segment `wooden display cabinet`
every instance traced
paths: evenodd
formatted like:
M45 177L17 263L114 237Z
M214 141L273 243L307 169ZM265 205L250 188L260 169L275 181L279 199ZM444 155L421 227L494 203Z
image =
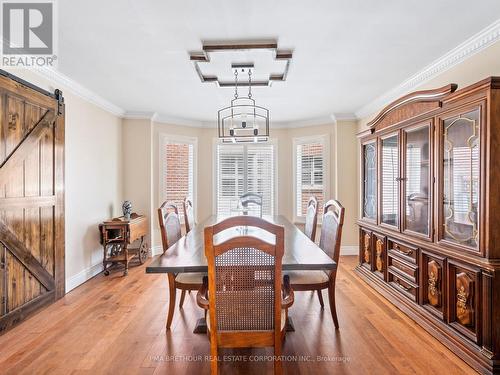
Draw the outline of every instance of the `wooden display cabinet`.
M453 83L438 89L411 93L388 105L368 124L369 130L360 134L361 158L361 196L359 265L356 270L360 276L477 370L483 373L500 373L500 244L500 167L500 78L492 77L460 90Z

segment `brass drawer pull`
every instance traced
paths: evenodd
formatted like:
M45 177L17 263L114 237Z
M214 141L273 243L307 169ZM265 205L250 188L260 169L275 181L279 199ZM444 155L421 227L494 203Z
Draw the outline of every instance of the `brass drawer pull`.
M413 289L410 287L405 287L405 286L401 284L399 279L395 279L396 282L398 286L404 290L404 291L409 292Z
M402 250L399 245L395 244L394 245L394 250L395 250L405 255L409 256L413 254L413 250L409 249L411 250L406 251Z

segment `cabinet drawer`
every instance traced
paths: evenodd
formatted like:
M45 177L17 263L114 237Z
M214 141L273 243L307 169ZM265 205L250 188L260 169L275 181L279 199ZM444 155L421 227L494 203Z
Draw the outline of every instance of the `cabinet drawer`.
M417 263L418 255L418 249L409 245L390 239L386 242L388 242L388 254L395 257L399 257L405 260L415 264Z
M418 290L418 286L408 280L404 277L397 274L389 269L389 282L394 288L396 290L406 297L413 301L413 302L417 302Z
M415 266L389 256L389 269L393 271L393 274L398 274L404 276L410 280L414 283L417 283L418 268Z

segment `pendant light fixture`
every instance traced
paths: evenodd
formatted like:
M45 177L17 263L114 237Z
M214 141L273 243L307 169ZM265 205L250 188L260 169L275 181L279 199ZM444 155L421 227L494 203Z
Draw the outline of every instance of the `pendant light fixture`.
M235 80L235 93L230 105L218 111L218 132L219 138L224 143L241 143L264 142L269 139L269 110L263 107L255 105L255 101L252 97L252 78L253 64L232 64ZM238 92L238 78L239 74L246 74L248 77L248 93L247 97L239 97Z

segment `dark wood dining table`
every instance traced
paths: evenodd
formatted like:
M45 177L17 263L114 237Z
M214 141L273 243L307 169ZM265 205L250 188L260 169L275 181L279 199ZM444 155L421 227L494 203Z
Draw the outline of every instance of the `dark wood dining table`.
M146 268L146 273L164 273L168 275L170 290L172 291L175 278L178 273L199 272L208 272L207 262L204 251L204 228L220 221L228 217L214 215L194 226L191 231L184 236L162 255L156 256ZM285 249L281 267L284 272L294 270L334 270L338 266L329 256L292 223L283 216L264 216L263 218L273 223L284 227L285 237ZM245 235L258 237L270 243L274 243L274 236L260 229L252 227L240 227L223 231L214 237L214 243L220 243L231 237ZM170 293L168 316L167 321L171 323L175 308L175 294ZM193 332L198 333L206 332L206 324L204 318L200 318ZM289 317L287 330L294 330L292 319Z

